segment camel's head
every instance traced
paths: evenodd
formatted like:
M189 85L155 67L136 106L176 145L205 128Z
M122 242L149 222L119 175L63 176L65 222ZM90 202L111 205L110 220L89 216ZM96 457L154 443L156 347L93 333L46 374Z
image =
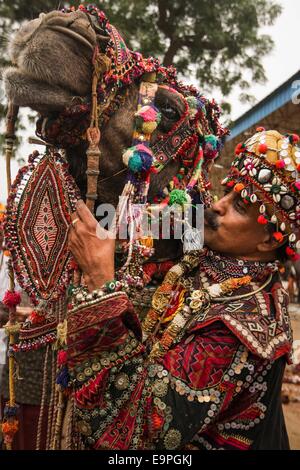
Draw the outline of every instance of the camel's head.
M174 69L161 67L157 59L144 59L141 54L129 50L120 34L108 21L104 14L95 7L81 7L76 11L53 11L29 22L20 28L10 45L10 55L13 66L8 68L3 74L8 98L16 105L30 107L42 114L37 126L38 135L51 144L67 149L72 172L83 194L85 190L86 150L85 132L89 124L91 108L92 76L97 56L98 78L97 93L100 117L101 137L100 148L102 153L98 191L99 202L115 202L124 184L126 174L122 158L123 151L132 144L136 110L141 98L139 91L141 82L147 74L154 73L158 85L153 104L161 115L160 123L152 135L150 143L154 155L167 162L161 172L151 179L150 192L151 198L160 191L175 177L175 187L183 185L182 181L192 173L194 161L199 153L199 145L210 160L217 154L219 137L224 133L218 122L219 111L215 103L208 100L193 88L185 86L177 81ZM205 136L216 138L214 143L210 138L206 143ZM184 162L186 174L182 168Z
M52 111L60 111L71 104L75 97L85 98L91 94L92 61L93 51L97 42L105 47L109 38L101 36L101 30L97 31L88 15L81 11L76 11L69 13L65 13L58 11L54 11L47 14L41 13L39 17L23 25L16 34L11 43L9 52L13 67L8 68L4 73L5 84L8 97L16 104L20 106L27 106L44 114L48 114Z

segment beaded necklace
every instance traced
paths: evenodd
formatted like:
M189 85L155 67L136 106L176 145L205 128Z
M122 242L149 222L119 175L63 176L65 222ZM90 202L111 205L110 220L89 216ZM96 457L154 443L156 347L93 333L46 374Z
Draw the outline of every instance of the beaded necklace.
M153 295L152 306L142 324L144 342L150 346L149 360L152 361L164 356L173 344L181 339L191 322L195 321L199 315L205 313L213 302L226 301L226 296L242 286L249 285L254 278L264 279L269 274L267 281L257 291L261 290L272 280L272 273L278 269L278 263L245 262L241 264L236 260L212 252L206 248L200 251L196 251L184 256L183 260L168 272L162 284ZM209 272L220 279L217 283L196 288L185 288L182 278L200 265L202 271L204 258L207 267L209 266ZM226 263L229 259L229 264L222 266L223 272L217 272L218 262ZM235 296L234 300L254 294L252 292L239 296ZM160 334L161 325L169 323L166 329ZM246 275L245 266L250 274ZM216 262L211 258L216 255ZM233 298L228 296L228 300Z
M215 282L222 282L229 278L237 278L248 275L254 280L262 280L266 278L268 274L273 273L277 271L280 263L277 261L268 263L256 261L248 261L227 256L213 251L206 247L202 251L200 254L199 264L201 267L201 271L203 271Z

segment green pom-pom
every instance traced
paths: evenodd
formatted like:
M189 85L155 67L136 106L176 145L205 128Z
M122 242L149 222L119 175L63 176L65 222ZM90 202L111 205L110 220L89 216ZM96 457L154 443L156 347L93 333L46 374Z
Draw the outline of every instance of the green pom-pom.
M136 173L140 172L142 169L143 163L139 154L140 153L134 152L132 156L130 158L128 164L129 169L133 172Z
M183 190L176 189L172 190L170 194L169 205L175 205L173 204L183 205L189 202L188 196L184 190Z
M206 135L205 138L205 142L211 144L212 148L215 150L217 148L218 144L218 138L216 136L212 135Z
M196 98L197 97L192 96L188 96L186 99L186 101L187 101L190 108L193 109L197 109L198 107L198 102Z

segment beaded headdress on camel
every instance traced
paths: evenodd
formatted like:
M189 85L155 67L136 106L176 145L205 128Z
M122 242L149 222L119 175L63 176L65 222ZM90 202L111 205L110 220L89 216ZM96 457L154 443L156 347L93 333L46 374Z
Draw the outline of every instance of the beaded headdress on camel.
M130 51L119 33L108 21L104 13L93 6L87 7L80 6L79 10L87 17L93 28L106 40L95 48L93 58L92 96L88 102L72 105L54 117L41 117L37 125L37 135L43 138L50 148L44 156L35 151L30 157L28 166L21 169L11 189L7 207L6 239L8 247L11 252L16 276L20 285L28 294L35 305L42 305L42 311L32 318L33 323L39 324L37 336L42 329L44 311L53 328L50 335L47 324L43 332L46 342L54 341L54 329L57 322L57 313L50 314L51 310L45 304L58 308L58 299L64 300L74 267L67 248L67 233L70 222L70 213L75 210L76 201L80 196L72 177L68 173L68 164L55 148L67 148L88 139L89 128L101 128L122 103L118 100L119 92L137 81L140 85L139 97L131 148L124 151L123 162L129 168L123 192L129 202L146 203L151 175L160 172L173 158L181 162L178 173L156 197L154 202L158 204L183 204L200 194L205 203L209 203L208 182L208 168L219 152L222 137L226 132L219 123L220 110L214 100L209 101L192 86L185 86L178 81L174 67L163 68L157 59L143 57L140 53ZM168 133L151 146L150 137L159 124L160 114L154 103L155 94L158 86L167 87L169 91L180 95L185 104L185 111ZM119 278L127 280L139 287L143 286L141 262L138 271L134 265L134 275L130 273L131 259L145 259L152 253L149 245L133 240L128 250L127 261L118 274ZM101 165L99 148L89 148L87 152L87 203L92 211L97 195L97 179ZM27 337L28 330L23 330L20 337L25 340L31 338L33 348L37 344L31 334ZM88 164L91 156L93 167Z
M240 143L236 148L236 157L233 162L229 173L221 183L232 188L241 195L246 204L260 202L258 223L265 224L271 223L274 227L273 237L279 243L287 242L286 253L293 261L299 258L295 250L300 248L300 159L299 135L294 134L282 135L278 132L273 130L267 131L263 128L258 128L257 133L244 143Z
M162 67L158 59L143 57L140 53L129 50L124 40L116 28L110 24L104 13L94 6L80 6L79 10L87 14L90 22L105 41L94 51L94 67L95 91L97 106L97 116L94 121L101 128L120 105L120 91L139 80L147 84L140 92L132 145L124 154L123 162L128 168L128 180L138 187L140 194L135 200L145 201L145 181L148 188L151 174L160 172L172 160L180 160L181 166L177 175L156 196L153 202L181 203L189 199L188 194L197 184L199 177L203 177L202 193L209 189L208 168L219 152L222 138L228 131L219 124L220 110L216 102L205 97L193 86L185 86L177 80L175 67ZM86 130L89 125L94 101L86 103L75 104L64 110L58 117L42 119L37 122L37 135L54 146L66 148L71 145L76 145L86 138ZM150 148L150 138L160 122L161 116L154 104L155 95L158 85L166 87L184 100L185 110L180 119L164 139L160 140ZM69 13L76 9L70 8L62 11Z
M21 329L16 321L16 308L21 298L15 291L12 270L10 286L4 300L10 312L8 326L10 357L10 401L6 408L2 428L6 445L10 448L18 423L13 387L14 362L13 351L28 351L57 341L60 346L66 342L66 304L70 291L66 295L75 266L68 250L67 235L70 222L70 214L74 211L80 195L73 179L69 173L67 161L56 149L75 146L85 140L90 143L87 153L87 188L86 201L89 208L93 210L97 195L100 155L99 147L93 145L90 130L100 130L122 103L122 92L127 86L138 82L140 87L134 134L131 147L123 153L123 164L128 167L127 179L123 192L129 202L146 203L151 175L160 172L173 158L180 162L179 172L156 197L154 202L160 204L186 203L198 195L205 203L209 203L208 174L210 165L219 152L222 137L226 132L219 123L220 110L214 100L208 100L192 86L185 86L178 81L174 67L163 68L156 59L143 57L140 53L130 51L114 26L110 25L104 13L93 6L80 6L79 11L85 16L96 33L103 39L93 51L92 97L78 104L73 104L54 117L41 116L37 124L37 135L43 139L48 148L44 155L33 152L26 167L21 169L12 186L8 175L8 187L9 191L5 227L5 236L7 247L10 251L15 274L20 285L28 294L36 307ZM156 130L160 120L160 114L153 103L158 86L166 86L171 93L179 94L185 108L180 118L170 131L154 145L150 145L151 134ZM130 262L135 252L145 258L152 252L147 247L133 240L127 260L121 273L125 282L133 279L138 286L141 276L131 277ZM8 164L12 154L17 107L11 102L7 118L6 153ZM19 342L15 345L14 336L19 331ZM52 27L61 32L61 25L56 25ZM76 11L72 8L64 13L71 13ZM63 33L68 34L67 27Z

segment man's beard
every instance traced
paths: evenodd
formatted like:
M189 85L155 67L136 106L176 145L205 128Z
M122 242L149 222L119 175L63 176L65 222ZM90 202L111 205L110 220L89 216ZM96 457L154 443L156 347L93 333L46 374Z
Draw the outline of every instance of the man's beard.
M207 224L212 230L217 231L219 227L218 219L218 215L211 209L206 209L204 213L204 218Z

